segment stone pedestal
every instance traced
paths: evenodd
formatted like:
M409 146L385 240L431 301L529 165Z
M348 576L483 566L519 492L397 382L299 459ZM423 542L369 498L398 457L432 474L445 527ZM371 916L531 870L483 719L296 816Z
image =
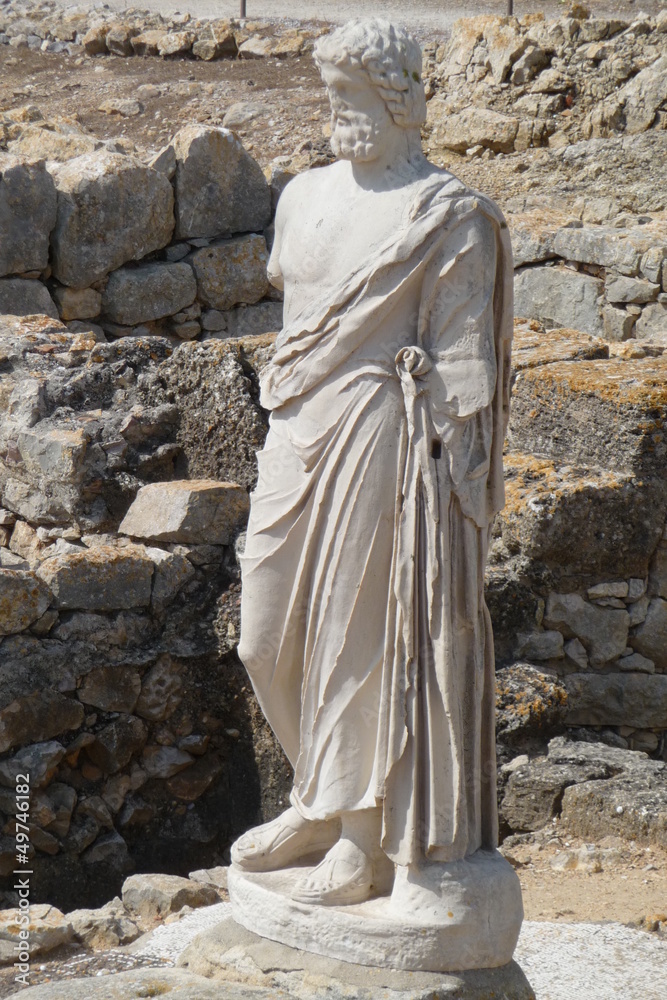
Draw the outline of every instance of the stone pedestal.
M296 867L268 873L249 873L233 866L229 873L229 889L233 916L236 922L264 938L329 958L361 965L422 972L445 972L476 969L495 969L511 962L523 918L520 883L512 867L498 852L479 851L467 859L449 864L429 864L418 870L399 868L392 895L377 897L360 904L335 907L311 905L294 901L290 896L297 882L309 872L308 867Z

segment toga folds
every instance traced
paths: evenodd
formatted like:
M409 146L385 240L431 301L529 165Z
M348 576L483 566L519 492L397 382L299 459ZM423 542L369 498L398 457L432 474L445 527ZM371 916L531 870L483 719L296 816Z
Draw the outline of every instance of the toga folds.
M397 864L455 860L496 843L494 669L490 619L482 593L490 523L503 504L502 450L509 405L509 362L512 328L512 262L507 227L496 206L443 171L415 182L404 224L383 247L338 284L322 288L320 297L287 311L273 360L262 375L262 404L271 411L269 434L261 452L242 566L243 577L241 654L266 717L295 769L292 803L307 819L327 819L343 812L383 806L383 849ZM402 336L390 343L383 331L406 295L419 304Z

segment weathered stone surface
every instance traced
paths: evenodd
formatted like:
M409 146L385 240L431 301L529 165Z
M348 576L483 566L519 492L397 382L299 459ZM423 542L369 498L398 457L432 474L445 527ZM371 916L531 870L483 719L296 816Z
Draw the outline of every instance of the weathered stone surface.
M183 682L179 665L167 655L162 655L144 676L140 696L135 710L138 715L150 721L164 721L175 711L182 699L181 691Z
M540 661L563 658L563 636L561 632L552 630L548 631L517 635L517 647L516 652L517 656Z
M67 914L67 919L71 925L75 936L87 947L93 950L106 950L130 943L140 935L141 931L132 919L119 897L116 897L100 909L78 909Z
M195 763L167 780L166 784L170 794L181 801L194 802L202 796L211 786L224 769L223 761L216 754L210 754L205 757L195 761Z
M40 281L17 278L0 278L0 314L8 314L20 316L28 316L38 314L44 314L53 318L58 319L58 311L46 287Z
M539 758L511 770L500 809L502 817L513 831L540 830L549 823L553 817L559 814L564 788L575 782L607 777L610 772L605 766L596 764L574 768L570 765L553 763L544 758Z
M157 56L159 53L159 44L166 32L161 29L149 29L134 37L130 40L133 51L138 56Z
M218 902L219 898L214 889L207 885L176 876L157 874L143 874L130 876L123 885L122 900L127 909L144 921L151 921L157 918L163 918L170 913L178 912L185 905L196 908Z
M114 774L127 764L131 759L145 744L147 737L147 728L141 720L133 716L121 715L96 735L95 741L86 748L86 752L92 761L105 773Z
M72 289L65 286L58 286L54 291L54 295L59 311L60 317L65 321L89 319L95 318L100 315L102 304L102 296L100 292L92 288L82 289Z
M660 290L660 285L643 279L611 274L607 278L605 285L605 296L608 301L614 303L635 303L644 304L655 300Z
M141 758L141 766L151 777L164 779L169 778L191 765L194 759L190 754L175 747L161 746L149 746L144 749Z
M131 268L123 267L111 273L103 298L103 308L106 316L114 322L130 326L172 315L189 306L194 300L197 293L197 284L191 267L184 263L150 263Z
M630 672L639 672L651 674L655 673L655 665L653 661L636 652L623 656L618 662L618 666L620 670Z
M57 766L65 755L65 751L62 745L54 740L22 748L14 757L0 761L0 784L9 787L15 787L18 774L31 773L31 786L39 788L47 785L55 773Z
M67 979L67 1000L139 1000L149 995L158 996L168 993L170 1000L220 1000L220 985L181 969L165 968L149 968L109 975L98 978ZM31 987L23 991L27 1000L63 1000L63 982L54 982ZM257 991L238 984L227 984L225 988L225 1000L270 1000L270 996L264 996Z
M626 311L607 304L603 308L602 312L603 318L603 334L606 340L613 342L620 342L625 341L631 338L633 333L636 317Z
M164 57L182 55L186 54L191 51L193 43L196 39L196 34L188 30L183 31L166 33L162 37L158 43L158 51L160 55Z
M131 713L135 706L141 690L141 678L137 670L131 667L110 665L94 669L84 677L81 687L77 691L77 696L82 703L105 711Z
M176 238L230 236L236 233L263 230L270 221L271 206L270 191L260 167L245 150L237 138L228 130L192 124L178 132L172 141L177 161L176 182Z
M515 315L538 320L548 327L568 327L598 336L603 335L602 307L603 283L600 279L563 267L539 267L520 270L515 277ZM580 232L577 230L565 230L569 232Z
M629 619L628 611L602 608L589 604L579 594L550 594L547 603L545 622L548 626L565 630L568 638L577 637L587 649L592 665L599 665L617 659L627 646Z
M650 602L644 619L630 639L630 643L635 650L654 662L659 669L667 672L667 601L660 598L654 598Z
M156 541L201 544L227 544L236 528L240 526L247 515L249 503L246 491L237 485L209 480L185 480L143 486L120 526L120 532L133 537Z
M185 584L194 577L195 573L193 565L185 556L160 549L147 547L146 552L153 562L155 567L153 581L151 604L157 611L161 611L168 606Z
M651 562L649 577L649 593L667 600L667 541L662 541L658 546Z
M31 162L5 154L0 154L0 229L3 238L0 244L0 276L23 273L46 268L49 254L49 234L56 222L56 193L53 181L42 160Z
M44 561L37 572L54 593L53 607L111 611L115 609L145 607L150 605L153 564L141 547L118 548L111 546L99 546L79 553L53 557Z
M547 675L527 664L519 663L497 671L496 678L496 737L500 743L516 748L534 738L545 740L562 730L567 708L567 695L564 686L557 678Z
M129 852L128 846L124 838L115 829L99 835L92 845L83 853L82 858L83 863L90 866L97 866L104 865L116 872L125 873L134 869L134 865Z
M635 334L638 340L652 340L662 336L667 338L667 302L660 301L646 305L637 320L635 327ZM665 343L667 347L667 339Z
M57 837L64 837L68 833L72 816L77 800L77 794L74 788L61 782L52 782L45 793L56 818L48 825L48 832Z
M55 691L36 691L22 698L16 699L0 711L0 753L4 753L12 748L32 740L45 741L68 730L76 729L82 725L84 717L83 707L73 699L64 696Z
M667 765L663 762L645 760L617 776L605 781L591 781L565 789L562 801L562 823L575 835L594 842L613 835L640 843L667 846Z
M625 131L630 134L637 134L646 130L652 126L658 110L667 100L667 55L663 55L648 66L642 69L621 90L618 95L618 101L623 107Z
M527 322L516 318L514 326L514 336L512 348L512 370L515 375L527 369L536 368L559 361L571 361L605 359L609 357L609 346L602 340L576 330L565 328L556 328L545 332L541 324L536 321Z
M188 258L196 276L198 297L204 305L217 310L226 310L239 303L253 304L265 295L269 287L266 270L268 259L268 253L264 237L250 234L214 244L196 251Z
M458 114L447 114L445 111L440 119L442 125L437 137L445 147L461 153L475 146L483 146L497 152L513 152L515 140L519 129L519 119L499 113L487 108L471 107ZM436 102L428 102L429 118L437 114Z
M554 220L551 215L545 216L539 212L512 215L509 220L512 241L513 261L515 269L527 264L538 263L556 256L553 245L554 237L559 225L566 220L557 216Z
M193 44L192 51L197 58L208 61L224 57L233 58L237 53L237 43L230 22L225 20L221 20L208 23L205 28L200 31L198 40Z
M52 234L53 274L61 283L76 288L85 288L128 261L138 259L169 243L174 226L172 186L163 174L148 167L134 156L101 150L67 162L52 171L58 192L58 209L56 226Z
M116 24L107 32L105 41L107 50L113 54L127 57L133 55L133 49L131 43L132 38L140 33L140 29L136 26L125 24Z
M106 37L111 27L108 24L92 25L84 34L81 43L88 55L96 55L105 53L107 50L106 41Z
M27 927L22 919L22 911L17 908L0 911L0 964L9 964L16 961L15 943L19 940L19 932L23 927L28 931L31 956L47 952L71 940L73 936L73 930L68 920L60 910L47 904L30 905Z
M569 725L600 725L617 726L626 725L638 728L667 728L667 676L636 673L582 674L569 674L565 680L568 696L568 708L567 721Z
M283 321L283 302L262 301L251 305L240 305L226 313L226 336L232 338L242 338L277 333L282 329Z
M49 587L33 573L19 570L3 569L0 573L0 635L4 635L21 632L42 616L50 605L52 596Z
M637 274L643 250L636 245L629 231L606 227L597 226L588 228L562 228L556 234L554 241L554 249L559 256L567 260L599 265L618 270L621 274L630 275Z

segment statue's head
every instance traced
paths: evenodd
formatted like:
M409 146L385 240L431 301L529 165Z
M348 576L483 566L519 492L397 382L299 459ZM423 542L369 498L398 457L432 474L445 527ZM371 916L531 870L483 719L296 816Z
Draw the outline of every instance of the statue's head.
M336 156L346 159L370 161L381 155L384 147L383 139L391 129L418 130L427 115L422 75L422 61L420 46L408 32L383 19L353 20L319 39L315 48L314 57L327 88L332 110L332 147Z

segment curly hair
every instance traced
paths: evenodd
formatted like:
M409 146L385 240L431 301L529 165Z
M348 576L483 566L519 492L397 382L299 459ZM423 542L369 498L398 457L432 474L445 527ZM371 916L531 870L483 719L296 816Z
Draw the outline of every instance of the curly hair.
M371 83L383 99L395 123L404 128L419 127L426 118L426 106L422 76L422 58L419 43L404 29L393 25L384 18L354 19L319 39L314 50L314 58L320 72L324 64L339 66L358 66L367 73Z

